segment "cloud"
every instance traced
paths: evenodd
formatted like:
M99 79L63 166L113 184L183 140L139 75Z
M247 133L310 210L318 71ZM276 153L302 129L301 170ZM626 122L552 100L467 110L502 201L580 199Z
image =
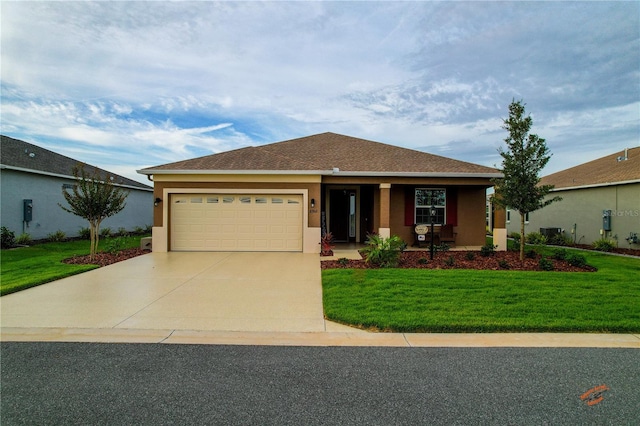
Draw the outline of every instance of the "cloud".
M493 166L496 149L504 137L500 127L511 99L524 99L534 119L534 131L546 138L553 149L579 157L586 148L596 150L608 143L614 150L637 142L640 126L637 112L640 101L640 4L634 2L207 2L5 2L2 6L2 132L119 166L114 157L136 168L237 148L330 131L421 149Z

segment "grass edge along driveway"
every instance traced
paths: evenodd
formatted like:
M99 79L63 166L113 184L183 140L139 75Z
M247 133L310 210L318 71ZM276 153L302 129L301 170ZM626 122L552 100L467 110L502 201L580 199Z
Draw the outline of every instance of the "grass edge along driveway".
M1 276L0 281L0 296L16 292L87 271L100 267L96 265L73 265L62 263L62 260L75 256L88 255L90 250L90 240L85 240L56 242L37 244L27 247L22 247L1 250L0 261ZM131 237L121 237L117 239L122 245L121 249L139 247L142 236L133 236ZM115 241L108 238L102 238L99 243L99 252Z
M581 252L598 271L581 273L454 270L382 269L331 269L322 271L323 301L326 319L371 330L398 332L576 332L640 333L640 259Z

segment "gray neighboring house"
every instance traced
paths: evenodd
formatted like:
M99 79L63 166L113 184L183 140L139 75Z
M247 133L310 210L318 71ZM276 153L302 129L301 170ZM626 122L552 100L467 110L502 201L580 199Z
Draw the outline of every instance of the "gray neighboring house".
M561 196L564 200L552 204L540 210L530 213L525 222L525 233L540 232L541 228L547 233L558 227L563 234L579 244L591 244L595 241L604 238L617 240L619 248L640 248L640 147L631 148L561 171L546 176L541 179L541 184L551 184L556 186L550 196ZM520 232L520 215L515 211L507 210L507 233Z
M73 167L82 163L78 161L26 142L2 135L0 149L0 223L18 236L23 233L29 234L33 240L44 239L50 234L62 231L69 237L77 236L81 228L88 228L89 224L86 220L63 210L58 204L67 205L62 193L63 187L74 185ZM101 228L111 228L113 233L122 228L132 232L136 227L146 227L153 224L153 188L135 181L89 165L84 165L87 172L99 171L101 175L112 176L117 183L129 191L125 209L119 213L103 221ZM25 216L26 204L32 204L31 217Z

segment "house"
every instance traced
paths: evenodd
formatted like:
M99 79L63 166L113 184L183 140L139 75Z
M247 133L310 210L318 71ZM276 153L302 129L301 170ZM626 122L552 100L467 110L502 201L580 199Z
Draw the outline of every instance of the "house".
M430 207L433 200L436 228L446 224L454 225L456 244L463 246L481 246L485 244L485 195L491 178L501 176L495 169L413 150L333 133L325 133L266 145L239 149L139 170L143 174L153 177L156 206L154 213L153 242L155 251L297 251L316 253L320 251L319 241L324 232L332 232L336 242L364 243L369 232L383 236L398 235L409 243L415 241L414 225L430 222Z
M0 149L0 167L1 225L13 232L17 236L23 233L29 234L32 239L45 239L49 235L61 230L68 237L77 236L81 228L89 228L87 220L63 210L58 204L67 205L62 192L64 188L71 188L75 183L73 168L81 162L29 143L2 135ZM132 231L137 227L143 228L152 224L153 208L153 191L151 187L89 165L85 170L91 173L96 170L103 176L113 177L115 182L129 191L124 210L102 222L101 228L111 228L114 233L121 228Z
M558 230L577 244L590 244L601 238L615 239L620 247L640 247L640 196L640 147L634 147L546 176L541 179L541 184L550 184L556 186L549 196L561 196L562 200L530 214L525 219L525 233L536 232L550 232ZM507 211L507 232L520 232L520 215L514 211Z

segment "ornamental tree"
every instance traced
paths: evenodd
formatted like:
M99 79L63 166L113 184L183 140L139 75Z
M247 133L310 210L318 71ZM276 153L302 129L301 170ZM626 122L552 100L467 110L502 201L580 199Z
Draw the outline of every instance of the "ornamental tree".
M91 175L84 170L84 164L73 167L73 174L77 181L70 192L64 187L62 191L63 195L70 207L59 205L63 210L88 220L90 231L90 259L94 259L98 248L100 224L103 220L120 212L126 205L125 200L128 195L129 191L113 183L113 177L103 177L96 169Z
M505 177L491 180L495 186L495 193L492 201L500 207L513 209L519 212L521 217L520 260L524 261L525 233L525 218L526 214L542 208L556 201L560 201L562 197L545 198L555 186L551 185L540 185L539 173L547 164L551 156L544 139L535 134L529 134L532 124L532 119L529 115L525 115L525 103L513 100L509 107L509 116L504 122L503 128L509 132L509 136L505 139L506 149L501 147L497 150L503 159L501 171Z

